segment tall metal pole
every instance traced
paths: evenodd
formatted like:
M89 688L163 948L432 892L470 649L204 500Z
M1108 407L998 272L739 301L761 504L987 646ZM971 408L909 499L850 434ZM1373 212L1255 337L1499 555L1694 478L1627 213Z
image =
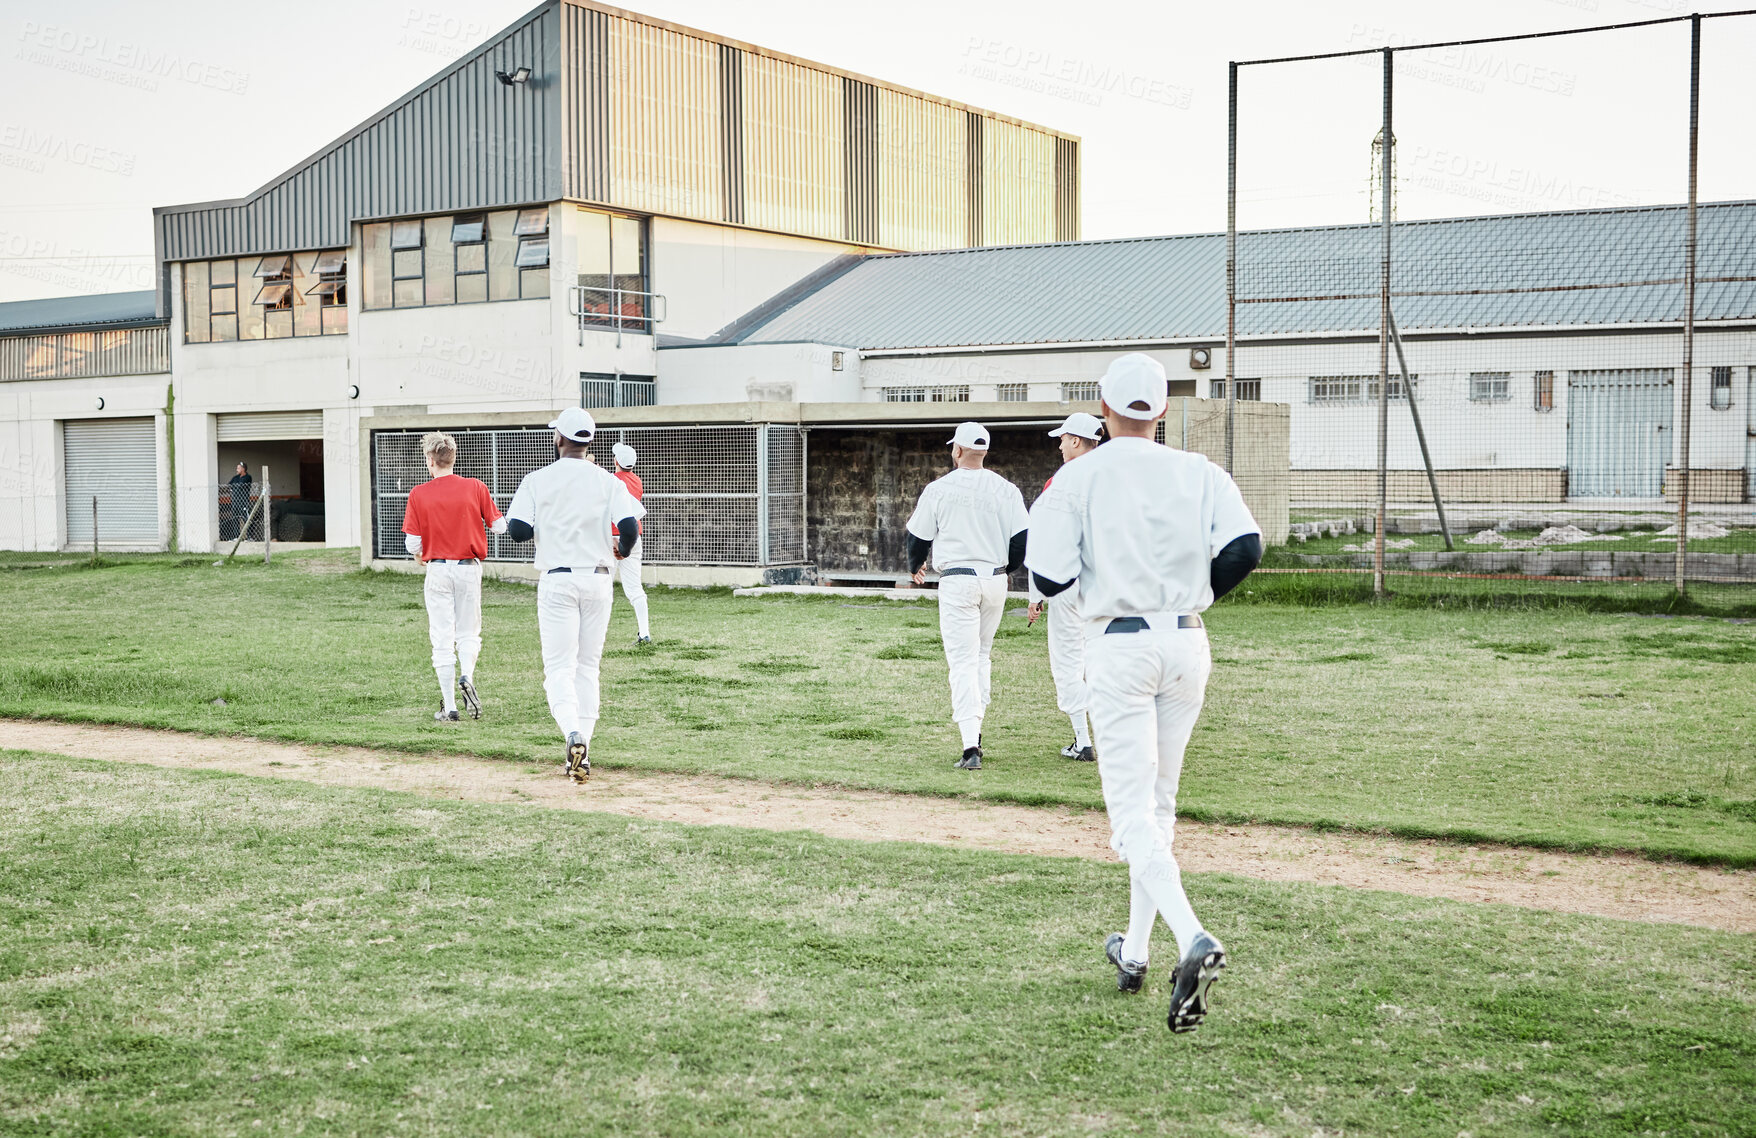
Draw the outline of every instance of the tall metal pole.
M1678 515L1675 563L1675 587L1680 595L1686 591L1686 550L1690 488L1690 456L1697 245L1698 128L1701 30L1701 16L1695 13L1691 18L1691 52L1689 94L1687 205L1685 249L1682 381L1678 465Z
M270 565L270 546L272 538L272 503L271 486L269 478L269 467L265 464L262 468L262 487L261 496L264 556L264 566Z
M1387 46L1383 51L1382 86L1381 211L1382 239L1380 297L1379 373L1377 438L1378 488L1374 550L1374 595L1381 598L1385 592L1384 565L1387 521L1388 399L1391 328L1392 166L1392 115L1393 49Z
M1226 339L1226 405L1225 468L1235 474L1234 463L1236 396L1236 257L1237 235L1236 217L1238 84L1238 64L1231 61L1229 70L1226 275L1225 281L1227 310ZM1184 408L1184 449L1187 447L1187 404Z
M92 499L93 536L92 543L92 564L96 566L99 556L98 496L94 495Z

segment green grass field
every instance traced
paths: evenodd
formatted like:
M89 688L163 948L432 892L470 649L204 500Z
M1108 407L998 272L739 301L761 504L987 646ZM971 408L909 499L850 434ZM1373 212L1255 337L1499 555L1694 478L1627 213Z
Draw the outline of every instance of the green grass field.
M1179 1038L1165 1032L1167 933L1143 998L1119 995L1097 945L1126 904L1123 870L1099 863L663 824L0 751L0 914L0 1131L10 1135L499 1134L537 1135L1058 1134L1740 1135L1756 1130L1756 965L1747 936L1190 874L1189 891L1233 954L1207 1026Z
M1662 537L1650 530L1604 535L1594 540L1565 545L1545 546L1539 551L1558 552L1675 552L1676 536ZM1716 538L1691 537L1688 541L1688 551L1702 553L1756 553L1756 528L1733 528L1727 536ZM1308 554L1342 554L1346 545L1357 545L1369 552L1374 539L1371 532L1343 536L1314 538L1302 543L1294 542L1285 547L1286 552ZM1391 547L1392 552L1444 551L1443 535L1432 534L1391 534L1389 540L1393 542L1413 542L1411 546ZM1458 552L1493 553L1502 551L1498 544L1471 545L1466 540L1472 533L1453 532L1454 550ZM1502 536L1518 539L1531 539L1538 536L1539 530L1507 530Z
M1345 827L1572 848L1619 848L1727 865L1756 865L1756 640L1745 625L1548 609L1496 611L1357 605L1253 604L1253 593L1210 614L1216 668L1178 805L1190 817ZM150 560L103 568L14 570L1 577L9 602L0 613L0 712L522 759L548 756L558 748L542 691L532 589L490 583L484 597L486 651L477 674L489 711L484 721L438 726L418 576L311 572L313 566L339 567L337 554L304 555L213 570L208 559ZM655 649L636 652L627 604L619 599L610 634L595 762L615 766L1086 806L1101 805L1094 769L1058 757L1070 731L1054 705L1043 630L1009 610L996 645L996 702L986 726L989 766L977 775L952 769L957 749L932 605L654 590Z

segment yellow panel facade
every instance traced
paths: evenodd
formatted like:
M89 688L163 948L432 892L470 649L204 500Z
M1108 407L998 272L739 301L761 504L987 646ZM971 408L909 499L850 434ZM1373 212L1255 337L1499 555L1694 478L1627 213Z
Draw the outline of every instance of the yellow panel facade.
M887 247L909 250L956 248L968 244L968 133L966 111L903 92L879 88L880 157L880 241Z
M719 220L723 206L721 123L718 45L712 41L629 19L610 20L609 110L611 123L611 200L630 208L711 220Z
M984 122L983 187L984 245L1048 242L1055 240L1056 158L1055 135L992 118Z
M745 223L759 228L839 240L844 234L844 103L841 77L747 51L743 57L743 116Z

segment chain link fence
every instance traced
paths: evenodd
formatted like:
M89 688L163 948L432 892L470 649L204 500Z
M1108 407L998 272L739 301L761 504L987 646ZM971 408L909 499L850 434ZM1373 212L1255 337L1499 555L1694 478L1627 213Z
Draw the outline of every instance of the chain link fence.
M589 451L605 470L615 470L612 447L622 441L636 448L644 493L643 549L645 563L681 565L788 566L803 564L807 555L804 523L805 437L796 426L761 425L600 428ZM555 460L554 432L546 428L448 429L458 443L455 473L483 481L504 512L524 475ZM408 559L401 528L409 490L429 479L421 448L422 430L373 431L371 445L374 557L387 560ZM534 558L534 545L489 534L488 561L528 562Z
M1756 207L1756 174L1742 112L1756 92L1741 61L1756 49L1756 19L1747 18L1680 17L1563 34L1428 45L1399 42L1394 28L1372 31L1385 48L1233 64L1228 178L1227 373L1234 399L1287 403L1291 414L1290 541L1265 566L1285 572L1370 573L1373 589L1476 588L1475 581L1548 580L1729 586L1756 600ZM1702 201L1702 163L1711 163L1718 201ZM1702 74L1719 105L1704 118Z

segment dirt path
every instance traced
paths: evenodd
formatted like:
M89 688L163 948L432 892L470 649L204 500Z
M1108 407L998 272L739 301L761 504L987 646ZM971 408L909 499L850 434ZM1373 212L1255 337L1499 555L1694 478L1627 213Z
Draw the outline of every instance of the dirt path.
M604 812L697 824L720 824L779 831L806 829L837 838L919 841L1027 854L1111 859L1107 826L1102 813L862 791L814 789L708 777L599 770L586 787L575 787L551 767L457 756L414 756L357 748L325 748L137 729L0 719L0 747L187 769L210 769L348 787L376 787L452 799ZM1213 825L1182 821L1178 828L1178 855L1186 870L1235 873L1265 880L1312 882L1459 900L1492 902L1631 920L1684 923L1738 932L1756 932L1756 873L1652 862L1629 855L1586 855L1315 832L1290 827Z

